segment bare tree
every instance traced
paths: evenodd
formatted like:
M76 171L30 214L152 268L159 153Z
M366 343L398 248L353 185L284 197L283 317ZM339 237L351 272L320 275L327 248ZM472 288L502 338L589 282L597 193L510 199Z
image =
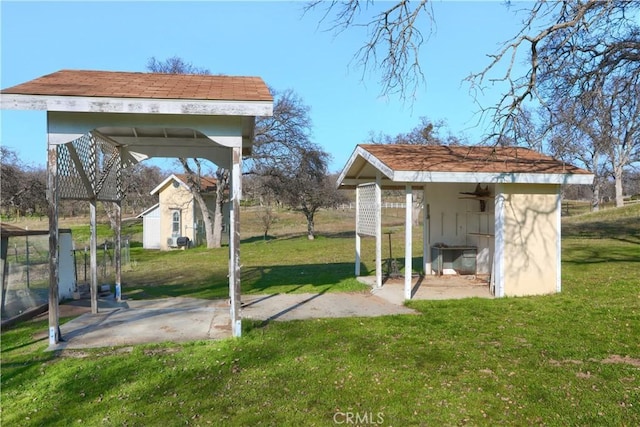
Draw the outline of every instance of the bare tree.
M544 75L554 91L568 96L605 86L608 81L618 78L633 79L640 75L640 31L637 18L640 7L639 1L592 0L576 1L550 1L538 0L520 11L526 16L518 33L504 43L496 53L489 55L489 63L484 69L467 77L472 90L480 92L497 82L507 83L507 89L495 106L485 106L483 111L493 117L493 127L487 138L499 138L514 130L516 119L529 99L545 103L539 76ZM423 34L430 34L435 19L428 0L411 3L407 0L396 1L369 19L360 20L374 1L349 0L344 2L312 1L307 8L325 7L323 22L329 22L330 29L340 32L352 27L367 26L369 37L354 57L365 67L377 67L383 70L382 93L400 92L401 96L415 92L416 85L424 80L418 59L418 51L427 38ZM528 71L523 75L516 75L515 65L526 58ZM557 78L570 73L571 79Z
M614 178L616 207L624 204L623 195L624 171L634 163L640 161L640 86L635 84L633 80L616 79L608 82L605 86L592 90L587 90L574 97L565 97L561 95L551 95L544 111L548 112L547 121L551 139L549 145L553 152L567 161L578 161L595 174L593 189L592 208L597 211L602 188L610 175Z
M275 195L292 208L303 213L307 221L307 238L312 241L315 237L315 215L321 207L334 207L342 201L342 197L331 180L327 171L329 155L313 144L298 147L287 161L289 166L285 168L279 167L269 170L265 176L266 180L266 186L272 190Z
M25 164L20 160L15 152L5 146L0 146L0 205L3 214L20 216L22 215L45 214L47 205L46 198L46 172L44 168L31 166Z
M253 151L251 157L244 162L247 174L262 176L280 168L290 167L290 160L296 157L296 153L302 148L311 146L312 124L310 116L310 109L294 91L289 89L281 92L271 89L274 99L273 116L259 117L256 122Z
M361 14L372 6L374 1L369 0L329 1L315 0L308 3L305 10L321 7L326 8L322 21L328 23L330 30L340 33L350 27L363 26L367 28L368 38L354 56L357 63L362 66L364 75L369 67L382 71L381 83L383 94L398 94L402 99L413 98L417 89L424 79L419 59L420 46L431 36L434 22L433 12L429 0L421 0L413 3L407 0L398 1L389 6L386 2L383 10L374 12L373 16L361 19Z
M163 60L159 60L154 57L149 58L146 65L146 69L154 73L175 74L194 74L209 75L212 73L207 69L198 67L189 62L187 62L178 56L174 56Z
M222 198L216 201L216 207L213 217L207 206L205 199L201 191L203 187L201 184L202 180L201 170L202 166L200 159L190 159L195 164L192 168L189 159L179 157L179 161L182 166L187 177L188 185L200 209L205 227L205 233L208 248L217 248L221 246L222 240ZM179 57L175 56L162 61L158 60L154 57L149 59L146 67L149 71L157 73L188 74L203 74L208 75L212 73L207 69L197 67ZM222 185L228 185L228 178L217 183L218 192L220 195L224 194L225 187L219 187ZM221 168L215 174L223 177L228 176L228 172Z
M309 240L315 237L315 214L320 208L332 206L340 195L329 180L327 169L330 156L317 145L311 141L312 123L309 115L310 109L294 91L287 90L280 93L272 90L275 98L273 116L258 118L256 125L254 145L252 156L245 162L247 168L246 173L259 178L254 180L254 188L264 200L275 199L288 206L303 213L306 219ZM267 221L272 221L269 214Z
M452 134L445 120L438 120L434 122L426 117L420 117L420 123L407 133L400 133L394 136L382 133L376 135L370 132L369 139L370 143L385 144L402 144L425 145L460 145L464 140Z

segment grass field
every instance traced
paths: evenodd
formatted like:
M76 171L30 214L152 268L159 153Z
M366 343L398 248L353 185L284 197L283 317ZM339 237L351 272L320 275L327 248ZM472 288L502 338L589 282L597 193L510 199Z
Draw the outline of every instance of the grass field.
M419 315L261 323L245 321L242 339L47 353L44 322L26 322L2 333L2 425L94 425L121 426L226 425L319 426L369 424L389 426L436 425L597 425L636 426L640 424L640 205L567 218L563 230L563 292L557 295L490 300L414 301L409 304L423 314ZM274 229L275 239L263 241L257 221L252 235L250 217L242 216L247 228L242 242L243 292L345 291L359 288L352 278L353 254L352 222L339 220L344 214L329 212L317 221L321 236L313 242L296 235L300 223L284 213L280 214L281 231ZM124 276L126 292L135 297L184 295L209 298L226 296L227 249L193 250L164 253L132 251L133 264ZM388 214L386 226L394 227L398 219Z

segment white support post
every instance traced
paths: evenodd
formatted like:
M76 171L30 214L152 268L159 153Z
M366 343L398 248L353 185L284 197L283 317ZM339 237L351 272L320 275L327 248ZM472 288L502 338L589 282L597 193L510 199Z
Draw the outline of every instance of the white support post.
M356 186L356 219L355 251L355 276L359 278L361 271L361 238L359 234L360 212L360 188Z
M120 302L122 301L121 278L122 267L121 266L121 247L122 243L121 220L122 217L121 202L113 202L116 212L116 233L114 245L115 269L115 297L116 301Z
M231 149L231 201L230 224L229 255L229 283L230 305L230 316L231 320L232 336L236 337L240 337L242 332L240 311L241 307L240 257L240 236L239 223L240 217L241 181L241 173L242 147L235 147Z
M493 283L494 293L496 297L504 297L505 290L504 275L505 271L504 258L505 232L505 196L503 184L496 184L495 191L495 217L494 258L491 279Z
M561 270L562 269L561 262L561 222L562 200L562 190L560 185L557 186L556 207L556 250L556 292L560 293L562 289Z
M412 188L408 183L405 188L405 260L404 283L404 296L405 300L411 299L412 283L412 227L413 223L412 216L413 205Z
M378 171L376 175L375 198L376 202L376 285L379 289L382 285L382 227L381 208L382 204L381 187L381 173Z
M61 339L59 325L59 254L58 201L59 197L58 186L58 169L57 146L49 144L48 149L47 178L47 191L48 205L49 227L49 294L48 298L49 344L54 345L58 343Z
M91 310L92 314L98 314L98 304L97 297L98 293L97 276L97 236L96 213L96 201L95 198L90 201L90 288Z
M431 274L431 264L430 241L430 218L429 207L427 197L427 189L426 184L423 188L423 267L424 275L426 276Z

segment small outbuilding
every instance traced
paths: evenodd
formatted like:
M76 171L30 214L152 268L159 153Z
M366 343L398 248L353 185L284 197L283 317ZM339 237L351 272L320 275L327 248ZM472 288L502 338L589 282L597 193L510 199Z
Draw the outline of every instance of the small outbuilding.
M206 233L201 211L187 183L188 179L185 174L171 174L151 191L152 195L157 194L159 202L137 216L143 218L143 248L148 249L156 249L167 250L201 245L206 239ZM212 217L215 209L217 180L211 177L200 177L201 194ZM229 206L226 202L223 207L223 232L224 239L228 244L228 230Z
M358 144L338 179L338 187L357 189L356 240L356 275L360 275L360 239L364 236L376 237L376 286L382 286L382 242L381 209L382 189L404 189L406 197L405 244L405 272L404 298L410 300L412 289L411 278L413 225L412 208L415 190L422 191L423 243L422 247L423 273L427 275L456 274L484 275L488 277L492 294L497 297L545 294L561 291L561 188L567 184L591 184L594 176L589 172L535 151L521 147L451 146Z

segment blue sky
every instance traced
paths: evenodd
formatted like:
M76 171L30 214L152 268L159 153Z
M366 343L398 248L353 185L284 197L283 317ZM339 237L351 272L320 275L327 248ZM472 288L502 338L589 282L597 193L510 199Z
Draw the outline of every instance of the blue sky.
M436 24L435 32L422 48L421 63L427 80L411 105L394 96L381 97L378 74L365 74L352 62L353 55L365 40L365 31L357 28L336 35L318 26L322 10L303 15L304 2L224 2L210 1L188 2L31 2L2 0L0 4L1 22L0 87L5 88L63 69L83 69L119 71L145 71L146 60L153 56L161 60L176 55L199 67L208 68L212 73L259 76L269 85L278 90L293 89L310 108L314 128L313 140L332 155L331 171L340 171L357 144L366 141L371 132L394 135L412 130L423 115L434 121L444 119L454 135L466 137L470 143L478 142L486 129L478 123L478 107L463 80L469 73L481 71L488 63L487 54L495 53L502 42L515 35L520 19L500 1L433 2ZM0 144L16 151L25 163L44 166L46 160L46 118L43 112L5 111L1 112ZM490 105L500 93L498 88L481 99L484 105ZM377 2L373 10L389 6L390 2ZM169 163L159 164L168 169Z

